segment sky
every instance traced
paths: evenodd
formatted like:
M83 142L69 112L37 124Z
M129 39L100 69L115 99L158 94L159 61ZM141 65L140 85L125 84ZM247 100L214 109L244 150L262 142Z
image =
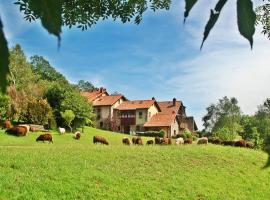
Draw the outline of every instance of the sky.
M132 23L124 24L118 21L102 21L88 30L83 32L76 28L69 29L64 27L61 36L61 46L58 50L56 37L48 33L41 25L39 21L31 23L25 21L17 6L11 0L2 0L0 4L0 13L4 26L4 31L10 47L20 44L28 57L38 54L44 57L60 72L65 75L70 82L75 83L81 79L89 81L98 87L106 87L110 93L117 91L123 94L129 99L150 99L154 96L158 101L177 99L182 101L186 108L187 115L195 117L196 122L200 129L202 128L202 118L206 113L206 107L225 96L237 98L244 114L252 114L257 111L257 106L270 96L270 41L260 33L260 26L256 31L253 50L251 50L248 41L239 34L237 26L235 1L229 1L225 6L216 25L204 45L202 52L200 49L204 28L210 13L210 8L214 8L216 2L211 0L199 1L195 6L185 24L183 26L184 1L178 1L174 0L169 11L146 12L140 25ZM259 1L254 1L257 6Z

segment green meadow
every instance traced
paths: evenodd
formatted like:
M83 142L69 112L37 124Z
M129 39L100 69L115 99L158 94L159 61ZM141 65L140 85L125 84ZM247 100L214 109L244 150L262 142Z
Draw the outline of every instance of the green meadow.
M37 143L35 139L41 133L30 133L25 137L16 137L5 134L3 130L0 131L0 199L81 199L191 199L241 199L245 200L264 199L270 199L270 169L262 169L267 159L265 152L248 149L210 145L199 146L195 144L179 146L174 145L168 146L124 146L120 140L127 135L90 128L86 128L80 140L74 140L71 134L60 135L52 131L54 143L50 144L41 142ZM98 144L94 145L91 138L95 135L101 135L106 137L110 144L109 146ZM146 143L147 138L143 138Z

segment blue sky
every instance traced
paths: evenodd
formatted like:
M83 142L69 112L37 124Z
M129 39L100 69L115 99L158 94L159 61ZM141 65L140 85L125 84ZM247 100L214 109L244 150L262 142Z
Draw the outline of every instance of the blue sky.
M19 43L29 57L36 54L44 56L55 68L66 76L70 82L74 83L81 79L90 81L97 86L105 86L109 92L117 91L123 93L128 99L149 99L153 97L159 100L169 100L175 97L183 102L187 109L187 114L195 116L198 126L202 127L201 119L205 112L205 108L211 103L215 102L223 96L235 96L238 100L243 112L250 114L254 113L259 105L270 95L270 73L269 40L260 34L260 29L257 30L253 50L251 51L248 42L239 35L236 24L235 2L230 0L222 12L219 21L206 42L203 51L199 50L205 24L209 16L209 9L214 7L215 1L207 0L198 2L184 27L183 23L184 1L174 1L170 10L154 12L150 11L145 14L142 22L139 26L132 23L126 24L110 21L104 21L84 32L76 28L70 29L64 28L61 37L61 47L58 51L56 37L50 35L41 27L40 22L31 23L25 22L17 7L9 0L2 0L0 6L0 13L4 24L5 32L10 46Z

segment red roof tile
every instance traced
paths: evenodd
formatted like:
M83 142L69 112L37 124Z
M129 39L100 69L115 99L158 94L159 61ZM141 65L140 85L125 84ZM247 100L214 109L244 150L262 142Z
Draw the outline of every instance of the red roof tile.
M182 102L180 101L176 101L175 107L173 104L173 101L165 101L163 102L157 102L161 110L161 112L172 113L172 111L176 112L177 113L180 108L180 107L182 104Z
M159 113L158 113L153 116L152 116L150 120L144 124L144 127L162 127L171 126L174 121L176 118L176 114L175 112L171 113L165 113L161 112Z
M114 95L110 96L102 96L93 101L93 106L107 106L112 105L118 101L119 99L124 98L122 95Z
M147 109L151 107L152 105L156 103L156 101L154 100L135 100L133 101L126 101L120 104L116 109L121 110L130 110L143 109ZM158 105L156 104L158 108L159 109Z
M89 92L81 92L81 95L87 98L88 100L88 101L92 102L93 101L99 97L103 95L102 94L108 95L109 94L105 91L95 90L97 91Z

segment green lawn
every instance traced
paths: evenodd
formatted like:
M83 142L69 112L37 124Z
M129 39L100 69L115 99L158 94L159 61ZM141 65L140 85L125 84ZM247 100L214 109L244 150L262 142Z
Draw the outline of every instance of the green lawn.
M246 149L211 145L203 146L192 145L182 146L122 146L121 141L123 135L99 130L91 128L87 128L80 141L74 140L70 134L60 135L53 133L54 144L42 143L36 143L35 139L40 133L31 133L25 137L17 137L6 135L1 129L0 134L0 199L111 199L188 199L241 199L245 200L264 199L270 199L270 169L261 170L268 156L263 152ZM103 135L110 141L110 146L92 144L92 135Z

